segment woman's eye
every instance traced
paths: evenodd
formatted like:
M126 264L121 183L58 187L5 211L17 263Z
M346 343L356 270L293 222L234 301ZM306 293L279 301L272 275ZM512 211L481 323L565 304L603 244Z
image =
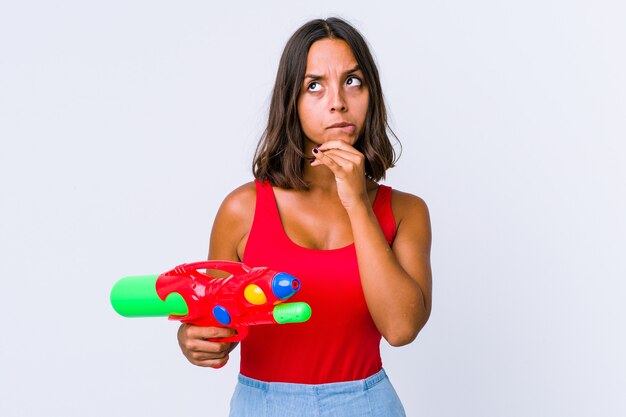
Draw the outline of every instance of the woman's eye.
M360 86L362 85L362 81L359 78L355 77L349 77L346 82L347 85L352 86Z
M320 84L316 82L313 82L308 85L308 90L311 91L319 91L321 87L321 85Z

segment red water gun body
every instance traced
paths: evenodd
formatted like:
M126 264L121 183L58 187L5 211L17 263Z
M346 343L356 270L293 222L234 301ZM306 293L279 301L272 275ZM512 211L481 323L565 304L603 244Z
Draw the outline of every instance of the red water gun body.
M202 326L212 326L234 328L238 333L233 337L219 339L224 342L239 341L246 337L249 325L295 323L307 321L312 313L307 303L282 303L300 289L300 280L286 273L273 271L266 267L250 267L238 262L222 261L203 261L181 265L158 276L127 277L117 282L111 292L111 302L115 310L120 314L127 317L140 317L169 315L170 319ZM217 278L199 269L218 270L232 274L225 278Z

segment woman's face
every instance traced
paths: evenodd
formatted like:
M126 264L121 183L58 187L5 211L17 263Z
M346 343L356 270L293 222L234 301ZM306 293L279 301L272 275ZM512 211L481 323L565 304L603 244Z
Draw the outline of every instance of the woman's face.
M304 81L298 100L298 110L301 126L306 137L315 144L320 144L332 140L341 140L353 146L359 137L364 125L367 113L369 98L368 88L364 83L364 78L350 47L345 41L337 39L323 39L313 43L309 50Z

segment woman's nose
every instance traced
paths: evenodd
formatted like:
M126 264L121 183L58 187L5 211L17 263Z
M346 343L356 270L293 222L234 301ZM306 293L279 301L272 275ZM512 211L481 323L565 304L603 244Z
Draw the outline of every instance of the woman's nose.
M341 88L332 88L330 92L329 102L330 106L330 111L333 112L337 111L342 112L347 111L347 105Z

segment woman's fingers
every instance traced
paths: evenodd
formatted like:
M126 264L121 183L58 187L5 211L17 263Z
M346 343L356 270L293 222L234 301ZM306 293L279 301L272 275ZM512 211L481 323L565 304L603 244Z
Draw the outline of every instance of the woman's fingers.
M217 359L197 360L192 362L194 365L204 367L209 367L217 369L222 367L227 363L229 359L229 358L228 354L223 358Z
M187 337L195 339L212 339L230 337L236 334L235 330L231 328L212 327L196 326L186 324L180 327L186 326L183 328L186 333Z
M325 155L332 156L338 156L351 162L357 164L362 164L364 161L364 155L346 142L334 140L326 142L313 149L313 153L316 157Z
M323 151L327 151L333 149L337 149L345 151L353 154L362 156L362 154L351 145L345 142L337 140L332 140L322 144L317 147L317 149Z
M325 143L319 147L312 150L315 158L310 165L317 166L323 165L330 169L334 176L337 184L337 192L343 206L348 210L361 204L367 203L367 195L364 164L364 156L350 145L344 142L338 141L333 141Z
M228 361L230 352L236 345L235 343L225 342L220 342L219 339L235 335L234 329L197 326L184 324L179 327L178 336L179 344L184 355L191 363L198 366L218 368L221 367Z
M340 155L336 153L332 153L328 152L324 153L320 152L316 156L316 160L311 164L312 166L321 165L319 164L326 165L332 171L336 174L339 174L343 172L349 172L353 170L356 166L355 161L348 159L346 159L346 155Z
M328 166L333 172L338 173L338 169L344 172L353 172L358 170L363 163L363 158L361 154L356 154L343 150L332 149L330 150L313 152L315 159L311 165L316 166L322 164Z
M186 348L191 352L201 354L210 354L215 355L212 357L219 357L223 356L223 354L228 352L231 346L230 342L209 341L202 339L191 339L187 341Z

